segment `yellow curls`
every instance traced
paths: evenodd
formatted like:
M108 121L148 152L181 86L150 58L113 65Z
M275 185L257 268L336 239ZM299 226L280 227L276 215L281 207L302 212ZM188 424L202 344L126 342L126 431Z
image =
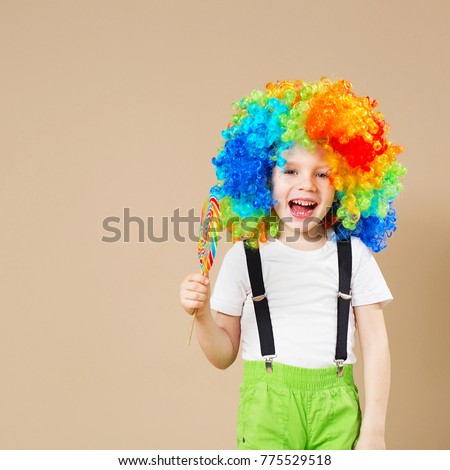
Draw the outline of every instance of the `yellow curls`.
M266 85L266 89L268 97L270 98L274 97L282 101L288 105L288 106L292 106L297 103L300 99L300 90L304 87L305 83L301 80L292 81L288 80L278 81L274 84L275 83L270 82Z

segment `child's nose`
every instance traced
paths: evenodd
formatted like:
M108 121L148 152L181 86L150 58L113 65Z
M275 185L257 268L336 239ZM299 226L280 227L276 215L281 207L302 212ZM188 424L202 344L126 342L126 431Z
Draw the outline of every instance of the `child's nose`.
M297 189L299 189L307 191L312 191L316 190L316 187L315 182L312 176L304 175L299 175L296 185Z

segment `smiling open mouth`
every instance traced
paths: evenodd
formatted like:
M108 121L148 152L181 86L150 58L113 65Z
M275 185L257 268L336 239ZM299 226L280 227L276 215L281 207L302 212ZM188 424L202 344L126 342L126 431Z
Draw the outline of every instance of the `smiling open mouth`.
M300 200L290 200L289 203L290 210L293 217L298 218L306 218L312 215L314 211L318 204L312 201Z

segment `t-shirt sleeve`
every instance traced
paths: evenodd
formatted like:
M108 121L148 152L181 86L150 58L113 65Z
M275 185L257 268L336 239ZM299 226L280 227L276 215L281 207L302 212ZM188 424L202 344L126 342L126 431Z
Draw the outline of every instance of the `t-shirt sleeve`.
M236 242L226 254L220 268L210 301L211 308L222 313L237 316L241 316L245 301L249 292L249 280L248 276L243 242Z
M352 237L353 242L351 250L355 253L352 274L351 290L352 300L353 307L377 303L381 303L381 307L383 308L394 299L389 289L378 265L374 257L367 246L361 240L356 237Z

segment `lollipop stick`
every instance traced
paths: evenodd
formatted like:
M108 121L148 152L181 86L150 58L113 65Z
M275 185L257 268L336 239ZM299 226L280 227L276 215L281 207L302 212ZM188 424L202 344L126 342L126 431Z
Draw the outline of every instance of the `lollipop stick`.
M195 321L197 310L198 309L195 309L192 315L192 320L189 334L188 341L188 346L190 345L191 341L192 334Z

